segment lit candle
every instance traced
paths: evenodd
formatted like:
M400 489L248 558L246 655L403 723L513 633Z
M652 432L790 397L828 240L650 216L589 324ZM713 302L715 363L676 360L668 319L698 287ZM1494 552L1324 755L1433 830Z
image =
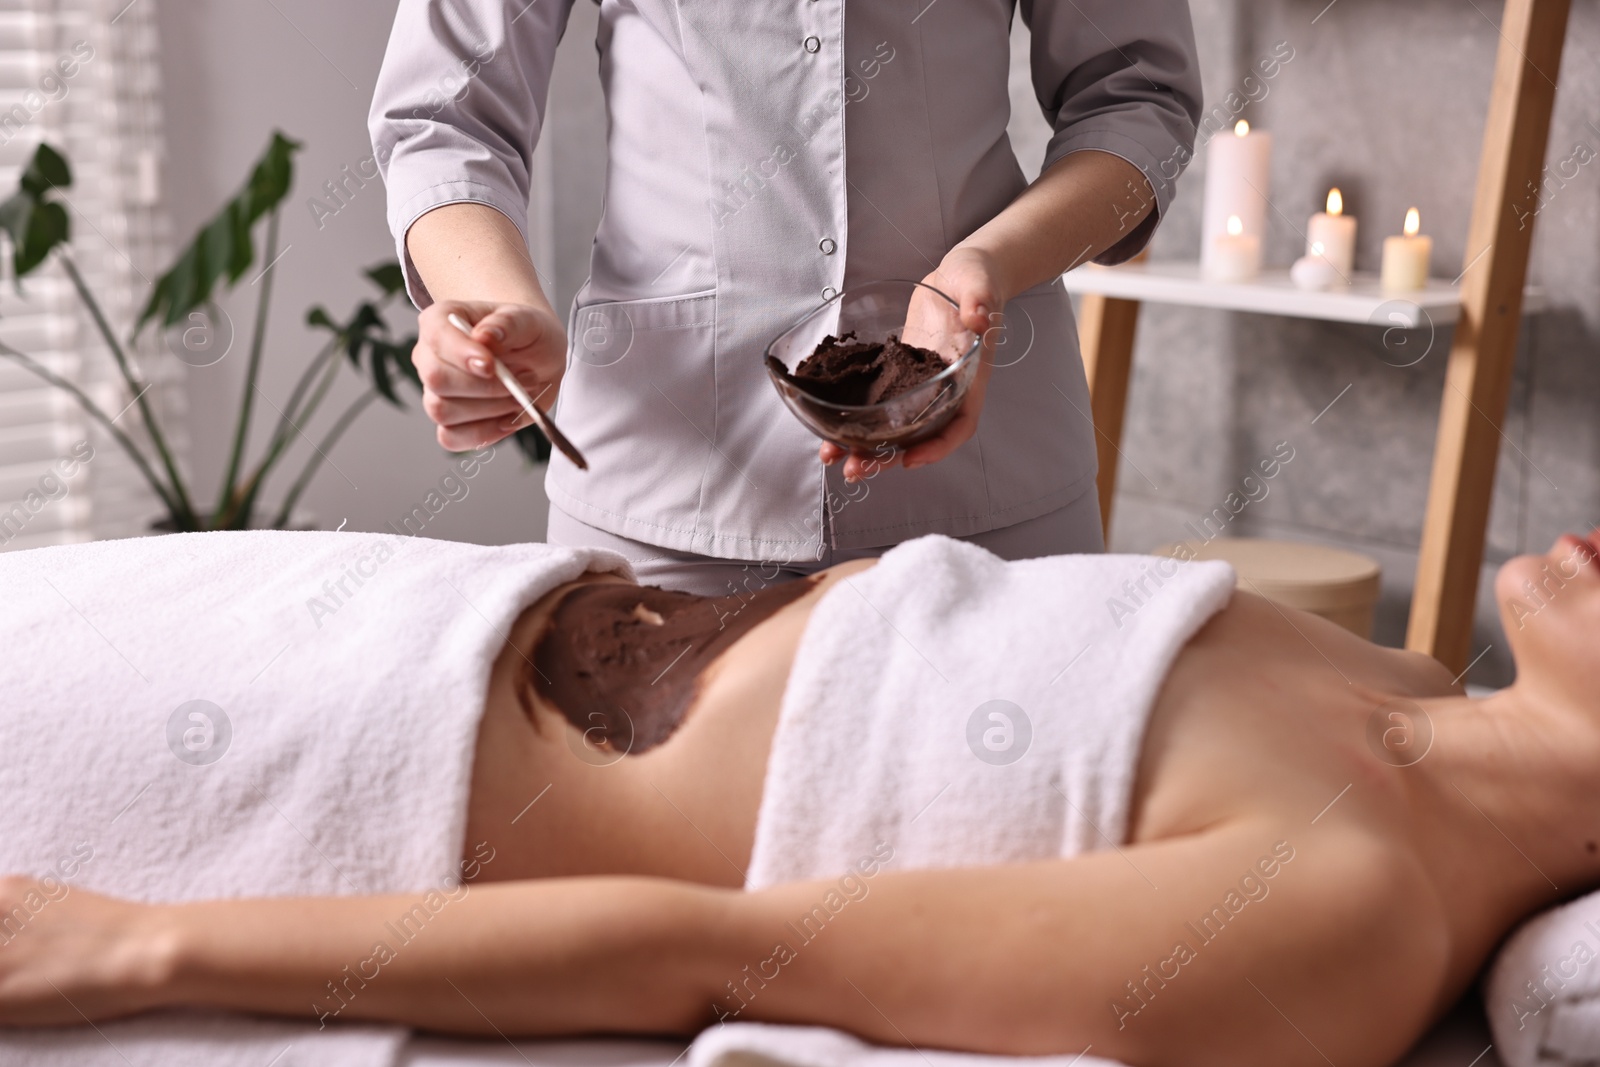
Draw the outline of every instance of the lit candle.
M1335 187L1328 194L1326 211L1312 216L1308 225L1307 240L1307 255L1318 255L1316 246L1321 245L1320 254L1346 281L1352 275L1357 224L1355 217L1344 215L1342 193Z
M1405 220L1403 236L1390 236L1384 240L1381 280L1382 289L1389 291L1410 291L1424 288L1430 273L1432 242L1431 237L1420 235L1420 213L1414 206L1408 210Z
M1239 282L1251 280L1259 274L1261 263L1261 245L1259 236L1245 233L1242 220L1236 214L1227 220L1226 233L1214 239L1210 248L1212 255L1206 278L1221 282Z
M1254 236L1258 242L1264 233L1267 215L1272 139L1270 134L1252 131L1248 122L1240 120L1231 134L1219 134L1211 139L1207 152L1207 168L1201 230L1201 265L1203 274L1210 278L1215 272L1218 239L1226 236L1229 220L1236 217L1241 223L1243 236Z

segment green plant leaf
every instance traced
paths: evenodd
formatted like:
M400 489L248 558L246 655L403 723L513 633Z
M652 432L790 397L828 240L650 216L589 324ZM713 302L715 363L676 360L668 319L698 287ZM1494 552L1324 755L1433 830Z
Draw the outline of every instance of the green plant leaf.
M275 131L263 155L257 161L242 190L207 222L174 263L157 281L135 327L135 335L151 321L159 319L163 327L173 326L213 299L217 285L225 280L229 289L241 279L255 261L256 253L252 233L255 224L284 200L293 182L293 155L302 145Z
M394 343L382 337L370 336L365 338L362 346L375 389L396 408L405 406L394 389L394 379L396 371L420 391L421 387L420 379L410 357L417 338L413 335Z
M357 308L350 322L341 329L346 335L345 351L354 366L361 367L361 351L368 345L374 334L382 334L387 332L387 327L377 307L369 302L363 302Z
M251 221L258 219L280 203L288 193L293 181L293 155L302 145L285 137L281 132L275 131L266 151L253 170L247 185L248 211Z
M397 262L390 261L367 269L364 273L386 296L395 294L405 289L405 280L403 270Z
M418 341L418 335L412 334L393 344L387 346L387 355L419 391L423 388L418 371L412 359L413 351Z
M70 222L66 210L60 203L46 198L53 190L72 185L70 167L60 153L47 144L41 144L22 172L17 191L0 204L0 229L9 235L11 241L14 276L19 281L45 261L53 250L70 239Z
M40 199L52 188L70 186L72 181L70 168L65 158L47 143L41 143L20 178L20 187Z
M14 254L14 266L19 277L36 269L56 246L67 241L70 235L70 225L66 209L56 202L43 202L31 214L22 246Z
M396 370L420 392L422 387L419 374L411 359L411 355L418 338L413 335L394 342L374 338L369 347L369 357L374 368L380 364Z
M371 374L375 387L381 396L395 406L403 406L395 393L388 361L377 356L374 351L370 364Z
M358 305L347 323L340 323L319 306L313 307L307 314L307 324L329 331L337 339L353 367L366 370L377 393L395 407L405 407L396 388L396 375L409 381L420 391L420 378L410 358L417 339L415 335L397 340L390 339L388 326L379 306L369 301ZM369 277L384 271L381 265L367 272Z

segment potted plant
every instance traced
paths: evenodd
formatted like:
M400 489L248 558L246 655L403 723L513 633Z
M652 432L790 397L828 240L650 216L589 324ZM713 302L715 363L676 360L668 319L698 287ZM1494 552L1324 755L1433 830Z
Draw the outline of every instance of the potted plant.
M384 314L404 289L400 265L388 261L363 272L379 293L360 303L343 323L317 305L308 310L306 322L329 335L302 372L258 456L247 458L270 305L281 207L293 183L293 155L301 145L275 132L242 189L207 222L156 283L126 342L119 338L69 253L70 219L54 192L72 185L69 163L49 144L41 144L22 174L16 192L0 204L0 230L9 236L16 284L52 259L59 263L105 343L138 412L155 461L77 385L24 352L0 342L0 353L71 396L124 449L166 510L156 529L179 531L286 527L301 496L341 437L374 399L404 407L395 386L397 377L421 387L409 356L417 337L393 338ZM242 390L222 482L213 505L201 507L177 463L129 351L147 324L169 331L203 311L214 315L216 294L231 291L258 260L255 233L263 222L262 271ZM274 508L267 508L262 494L269 477L302 438L337 376L341 355L370 378L370 388L331 421ZM550 446L533 426L517 433L517 445L534 461L547 460Z

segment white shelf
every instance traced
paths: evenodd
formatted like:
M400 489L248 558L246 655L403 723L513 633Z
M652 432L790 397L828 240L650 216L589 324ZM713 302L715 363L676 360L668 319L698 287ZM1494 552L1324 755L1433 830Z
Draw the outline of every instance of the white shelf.
M1408 328L1453 324L1460 312L1460 291L1452 284L1432 279L1424 290L1404 293L1385 293L1375 275L1357 273L1350 285L1327 291L1305 291L1294 286L1286 270L1265 271L1254 281L1239 283L1214 282L1201 278L1198 263L1134 263L1111 267L1088 264L1062 276L1069 293L1095 293L1121 299L1202 307L1323 320ZM1525 297L1524 313L1539 311L1538 293L1530 288Z

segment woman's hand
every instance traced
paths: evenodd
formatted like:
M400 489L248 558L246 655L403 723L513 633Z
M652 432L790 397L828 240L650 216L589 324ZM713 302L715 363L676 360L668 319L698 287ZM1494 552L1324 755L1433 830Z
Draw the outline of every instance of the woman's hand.
M1008 298L996 259L987 251L958 245L946 255L938 267L923 279L924 283L942 292L958 303L961 325L983 339L978 372L955 417L938 435L886 458L871 454L852 453L825 441L818 451L825 466L844 458L844 480L852 483L872 477L880 470L897 464L909 470L945 459L975 434L993 367L994 340Z
M162 909L113 899L51 879L0 877L0 1024L39 1026L67 1025L129 1014L160 1006L160 993L170 973L170 940L162 933L158 917Z
M419 315L419 339L411 357L424 387L423 409L438 426L437 439L443 448L456 452L487 447L528 424L527 416L496 376L489 358L497 355L542 409L548 410L554 402L566 362L566 336L561 322L547 306L444 300L430 306ZM474 325L470 337L447 320L454 313Z

